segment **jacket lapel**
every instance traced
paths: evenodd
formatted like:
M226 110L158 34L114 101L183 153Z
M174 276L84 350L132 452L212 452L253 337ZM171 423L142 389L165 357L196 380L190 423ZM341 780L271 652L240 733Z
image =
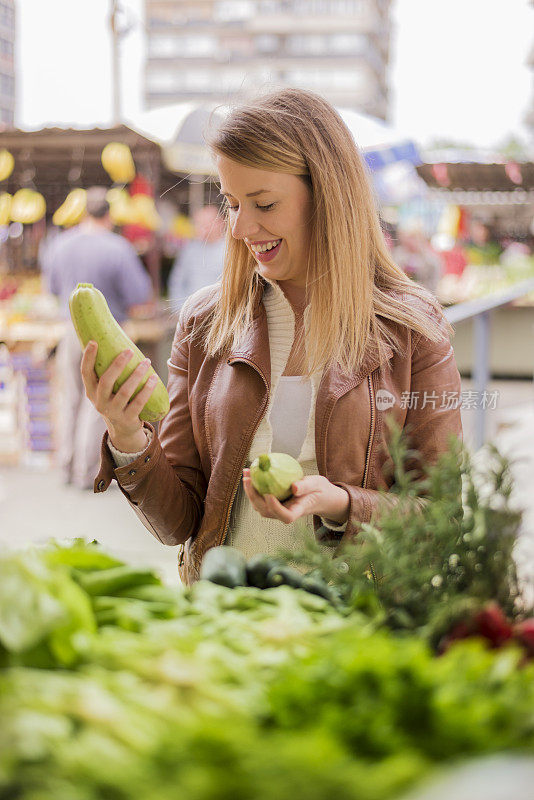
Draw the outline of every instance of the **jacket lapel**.
M261 301L263 293L263 286L257 294L252 322L241 343L231 351L227 358L227 364L232 364L240 361L250 365L262 375L269 390L271 386L271 366L267 317L264 305Z

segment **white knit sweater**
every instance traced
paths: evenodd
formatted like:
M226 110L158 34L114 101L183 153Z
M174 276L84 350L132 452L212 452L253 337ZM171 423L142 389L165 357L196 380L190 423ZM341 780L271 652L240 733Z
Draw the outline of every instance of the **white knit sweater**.
M303 534L313 536L313 518L311 514L288 525L278 520L265 518L256 511L248 500L241 481L234 502L225 544L233 546L242 551L247 558L257 553L273 554L281 548L290 549L298 544L298 537ZM273 433L269 419L279 380L283 373L292 347L295 331L295 320L292 308L278 284L269 281L262 297L267 316L271 365L271 388L268 406L251 444L246 463L247 468L258 455L271 452ZM312 393L310 411L305 438L297 459L301 465L305 476L318 474L315 452L315 407L317 392L322 372L318 371L311 378ZM110 444L110 450L117 466L125 466L141 454L123 454ZM343 531L345 526L322 520L331 529ZM305 331L308 317L306 308L304 319Z

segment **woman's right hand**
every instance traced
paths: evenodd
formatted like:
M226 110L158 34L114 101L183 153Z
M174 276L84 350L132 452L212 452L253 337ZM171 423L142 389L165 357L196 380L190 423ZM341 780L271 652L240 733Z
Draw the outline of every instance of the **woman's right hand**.
M139 415L154 390L158 379L156 375L150 377L141 391L131 401L130 399L144 376L150 367L150 360L146 359L138 365L116 393L112 393L114 384L133 355L130 350L125 350L118 355L99 379L94 368L98 347L95 342L90 341L84 350L81 363L81 373L87 396L104 419L112 444L121 452L138 452L146 448L147 438Z

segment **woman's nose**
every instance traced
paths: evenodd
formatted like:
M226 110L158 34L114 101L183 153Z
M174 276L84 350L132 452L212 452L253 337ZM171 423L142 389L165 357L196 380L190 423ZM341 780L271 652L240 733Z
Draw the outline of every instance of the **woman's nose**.
M251 216L239 211L235 213L231 226L232 236L237 239L250 239L257 235L260 227Z

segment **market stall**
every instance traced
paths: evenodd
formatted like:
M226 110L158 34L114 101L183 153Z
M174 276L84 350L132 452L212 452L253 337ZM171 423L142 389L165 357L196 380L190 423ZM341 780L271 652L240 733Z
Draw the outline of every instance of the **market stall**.
M142 200L144 216L119 218L122 232L132 241L151 276L156 301L151 307L137 309L137 316L126 324L129 334L144 349L162 375L166 375L167 344L175 321L161 298L162 252L178 211L187 207L187 185L164 165L160 145L125 124L113 128L84 130L53 128L34 131L13 130L0 132L0 153L8 168L0 177L1 197L8 206L0 225L0 341L4 346L6 382L0 388L0 432L4 437L0 452L0 462L15 463L18 459L48 465L53 459L56 444L57 392L54 357L55 349L67 323L60 319L57 303L46 291L40 271L40 257L49 243L65 228L76 223L65 214L59 219L59 211L72 199L84 201L84 190L93 184L109 187L122 202ZM103 154L112 147L128 154L132 169L130 175L113 174ZM13 213L14 199L24 193L40 199L38 211L24 218ZM30 394L40 392L46 403L33 403ZM38 388L31 386L34 378L40 383Z
M438 285L437 294L443 304L448 305L493 294L534 276L534 164L530 162L517 163L513 161L494 162L466 161L468 154L449 154L447 162L443 152L443 159L417 165L416 170L428 187L424 221L432 234L432 241L444 260L444 273ZM534 355L529 347L518 347L517 342L530 342L534 331L534 295L528 295L496 311L492 316L492 334L490 348L490 369L493 376L512 377L533 377ZM455 354L460 371L465 374L471 373L473 362L472 321L464 321L455 327Z
M148 182L153 197L172 201L177 209L187 205L187 182L182 181L164 165L160 145L125 124L107 129L96 128L84 130L56 128L46 128L36 131L12 130L0 132L0 149L5 149L14 157L14 167L9 177L0 184L1 190L12 195L22 187L34 188L45 198L47 214L34 224L10 230L4 236L0 254L0 272L37 271L39 244L50 228L52 214L61 206L69 192L78 187L85 188L94 185L112 186L112 181L102 164L102 151L110 142L120 142L130 149L137 173ZM145 255L147 264L156 290L160 283L161 242L154 236Z

